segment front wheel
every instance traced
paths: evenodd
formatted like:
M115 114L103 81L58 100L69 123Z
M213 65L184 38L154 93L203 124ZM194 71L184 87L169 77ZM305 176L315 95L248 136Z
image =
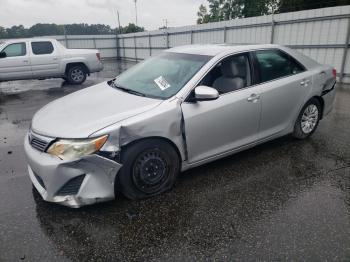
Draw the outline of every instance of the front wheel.
M299 115L294 127L293 136L298 139L304 139L312 135L315 131L319 123L319 122L321 115L321 107L319 102L317 99L313 98L306 103L302 109Z
M128 146L122 154L121 158L123 166L118 175L118 186L123 194L125 196L130 199L142 199L157 195L172 188L175 182L180 169L180 162L178 154L172 145L164 141L156 139L148 139Z

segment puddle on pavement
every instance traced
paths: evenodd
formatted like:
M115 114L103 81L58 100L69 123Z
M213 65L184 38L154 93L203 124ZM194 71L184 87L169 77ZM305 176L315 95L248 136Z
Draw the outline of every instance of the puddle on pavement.
M40 80L28 80L12 81L0 83L0 96L22 93L31 90L45 90L56 89L64 87L69 87L70 85L66 83L63 79L59 78L54 79ZM80 86L85 87L90 86L104 81L109 80L115 77L136 63L131 61L122 61L117 63L114 61L104 61L104 70L100 72L91 74L87 79L85 83Z

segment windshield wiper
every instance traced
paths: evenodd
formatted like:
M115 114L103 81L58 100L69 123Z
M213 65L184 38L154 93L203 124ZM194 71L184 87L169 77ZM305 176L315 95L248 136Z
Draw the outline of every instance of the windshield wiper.
M115 81L111 80L113 81L109 81L109 84L116 88L128 93L140 96L145 97L146 95L140 92L130 89L126 88L115 83Z

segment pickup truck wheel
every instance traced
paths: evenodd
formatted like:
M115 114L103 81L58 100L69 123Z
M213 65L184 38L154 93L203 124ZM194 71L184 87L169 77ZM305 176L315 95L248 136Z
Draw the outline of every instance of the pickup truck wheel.
M180 169L180 163L178 154L171 145L161 140L155 139L149 139L134 144L126 148L121 157L123 166L118 175L116 183L118 187L125 197L135 200L136 199L144 199L159 194L172 188L175 182Z
M79 65L69 68L67 75L67 79L70 84L72 84L76 85L81 84L84 82L85 82L87 75L86 71L84 67L80 65Z

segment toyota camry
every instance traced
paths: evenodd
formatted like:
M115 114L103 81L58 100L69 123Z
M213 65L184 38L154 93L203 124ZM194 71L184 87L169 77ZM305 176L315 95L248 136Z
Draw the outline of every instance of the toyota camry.
M38 111L33 117L30 129L24 143L28 164L29 175L33 184L44 200L72 207L76 207L114 199L116 192L121 191L128 199L143 199L159 194L172 188L180 172L215 160L282 136L290 134L297 139L306 139L314 133L321 119L331 111L335 95L336 71L331 66L322 65L294 50L278 45L190 45L169 49L134 66L114 79L73 93L50 103Z

